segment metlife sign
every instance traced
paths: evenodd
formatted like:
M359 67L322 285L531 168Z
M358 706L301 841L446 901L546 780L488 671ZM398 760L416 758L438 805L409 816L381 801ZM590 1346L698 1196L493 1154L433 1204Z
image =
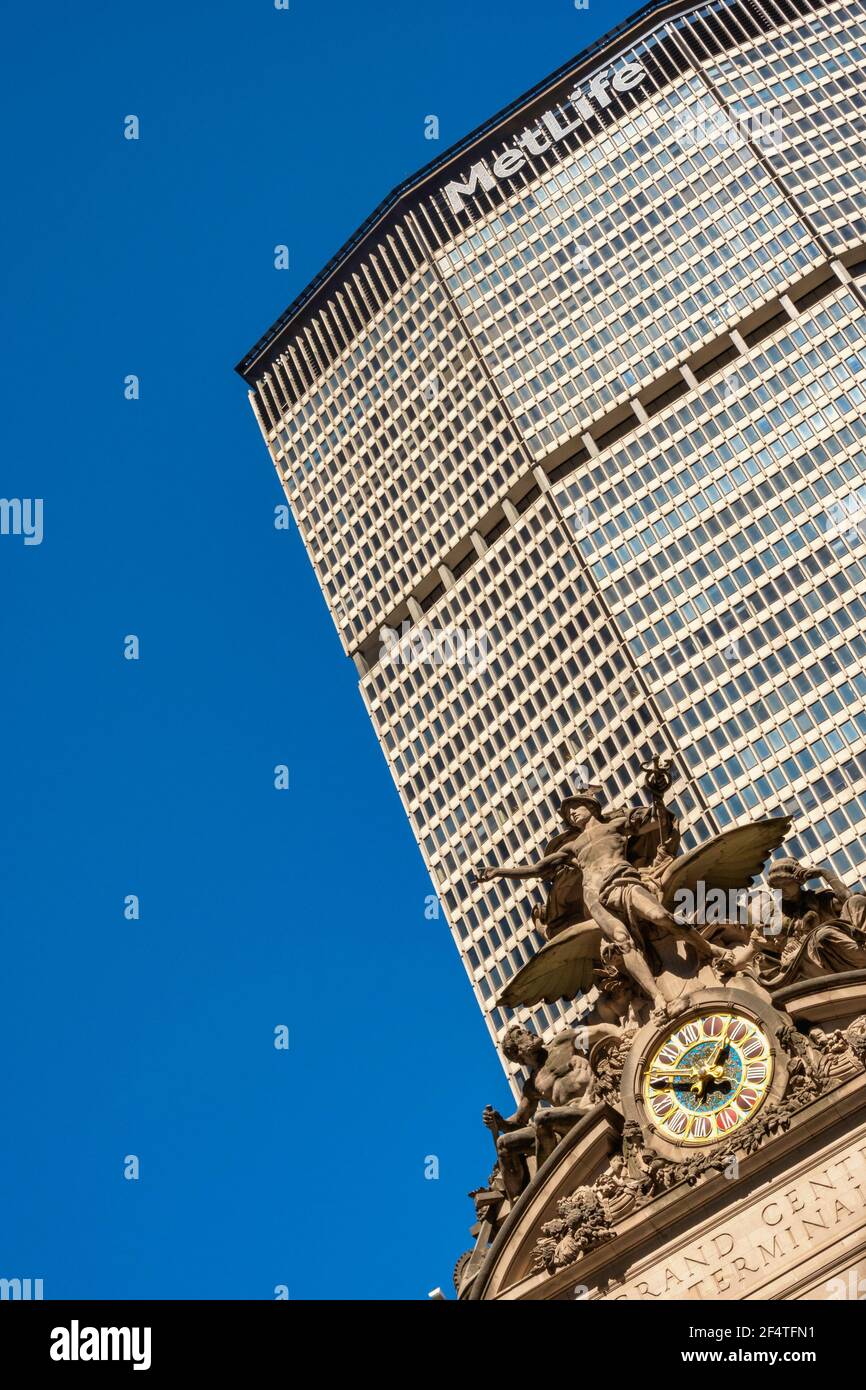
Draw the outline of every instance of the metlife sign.
M612 93L624 93L638 87L647 77L645 67L631 59L614 70L604 69L594 75L584 88L577 87L567 99L578 115L563 125L559 106L542 114L537 125L527 129L491 163L482 159L471 166L463 179L454 179L444 186L443 192L447 205L453 213L461 213L466 206L467 200L476 196L479 190L492 191L500 181L516 174L526 165L527 155L540 155L600 113L595 106L603 110L611 106Z

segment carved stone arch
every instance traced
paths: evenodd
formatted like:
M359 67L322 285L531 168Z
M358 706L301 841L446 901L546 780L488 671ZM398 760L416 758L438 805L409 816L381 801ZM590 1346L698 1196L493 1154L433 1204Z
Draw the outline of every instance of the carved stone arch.
M536 1243L541 1226L555 1214L558 1201L572 1193L577 1186L592 1184L604 1170L612 1153L619 1150L623 1117L606 1104L599 1104L582 1118L557 1146L518 1200L498 1232L485 1261L467 1295L469 1299L486 1300L510 1296L507 1291L528 1280L536 1284L539 1277L532 1272Z

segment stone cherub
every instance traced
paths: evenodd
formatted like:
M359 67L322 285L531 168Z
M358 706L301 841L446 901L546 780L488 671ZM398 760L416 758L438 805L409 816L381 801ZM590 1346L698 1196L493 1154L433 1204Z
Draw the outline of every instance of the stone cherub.
M837 1078L843 1078L856 1072L858 1068L856 1058L849 1045L849 1041L844 1031L836 1029L829 1033L817 1026L812 1026L808 1032L808 1043L812 1052L813 1064L818 1075L825 1083Z
M635 1207L642 1200L641 1181L630 1173L628 1165L623 1155L614 1153L609 1160L608 1167L595 1183L594 1188L609 1219L614 1221L619 1219Z
M475 878L482 883L494 878L538 878L550 882L547 903L534 919L545 928L550 940L509 983L497 1002L510 1007L572 997L589 988L595 963L618 955L625 971L660 1013L680 1008L690 988L718 983L711 971L699 979L701 968L716 960L731 966L729 953L708 941L697 927L673 916L674 897L683 887L693 891L698 882L727 891L749 887L771 852L781 844L791 825L788 817L772 818L724 832L684 855L672 856L669 848L678 846L674 823L657 790L659 779L653 786L654 806L604 814L598 797L588 791L569 798L560 805L560 816L570 828L547 847L545 854L533 863L480 868ZM655 858L647 858L647 834L655 818Z
M509 1197L514 1201L529 1180L525 1157L534 1152L540 1167L558 1141L594 1103L592 1074L587 1055L590 1044L611 1025L602 1024L580 1030L564 1029L546 1045L540 1037L514 1022L507 1030L502 1041L502 1052L509 1061L523 1066L528 1073L519 1105L512 1116L505 1118L491 1106L484 1108L483 1121L494 1135L503 1180ZM584 1044L587 1051L582 1051L578 1043Z

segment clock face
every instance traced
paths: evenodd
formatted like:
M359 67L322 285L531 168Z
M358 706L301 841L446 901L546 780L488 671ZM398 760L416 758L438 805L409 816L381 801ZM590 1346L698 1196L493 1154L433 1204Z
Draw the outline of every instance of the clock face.
M644 1069L642 1093L645 1110L661 1137L675 1144L689 1146L713 1143L727 1138L751 1119L766 1098L773 1076L773 1054L769 1036L759 1024L740 1013L713 1009L680 1025L671 1025L650 1053Z

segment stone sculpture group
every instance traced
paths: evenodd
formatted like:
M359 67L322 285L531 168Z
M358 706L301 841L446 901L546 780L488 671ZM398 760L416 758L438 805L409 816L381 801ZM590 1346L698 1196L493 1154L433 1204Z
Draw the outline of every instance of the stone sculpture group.
M496 1227L490 1214L514 1204L563 1138L591 1110L602 1102L622 1113L620 1082L636 1034L650 1025L663 1029L693 1008L694 1002L726 991L771 1008L773 990L821 975L866 969L866 896L849 888L829 866L777 857L792 826L788 816L771 817L730 829L682 854L677 818L664 800L671 785L670 764L656 758L644 765L648 805L605 811L599 788L589 787L565 799L558 810L563 827L535 862L479 867L474 876L480 885L495 878L540 880L547 896L531 910L534 924L546 940L541 949L509 982L496 1002L507 1009L528 1011L542 1001L593 1000L580 1022L546 1041L515 1019L500 1043L506 1059L523 1071L522 1097L514 1113L506 1117L489 1105L482 1115L496 1142L497 1165L487 1185L474 1194L482 1240ZM754 1116L746 1132L702 1152L684 1152L676 1163L648 1143L642 1127L626 1115L620 1148L596 1183L573 1194L538 1242L538 1266L552 1271L605 1239L617 1217L679 1181L692 1181L725 1163L736 1148L747 1151L790 1124L792 1115L831 1082L866 1064L866 1020L858 1019L843 1033L813 1028L806 1037L778 1016L776 1043L785 1059L786 1093ZM716 902L743 904L738 912L707 911ZM763 888L754 886L774 854Z

